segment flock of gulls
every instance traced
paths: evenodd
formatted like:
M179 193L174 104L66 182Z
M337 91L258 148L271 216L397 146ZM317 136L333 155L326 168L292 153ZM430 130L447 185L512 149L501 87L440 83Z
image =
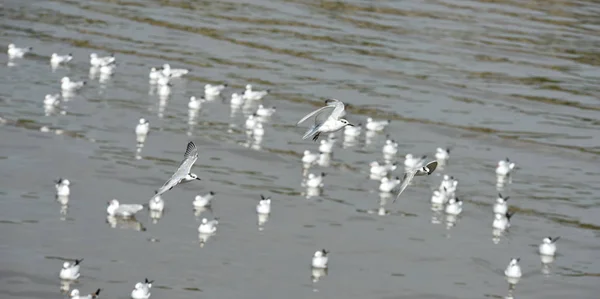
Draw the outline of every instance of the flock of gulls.
M368 118L365 124L353 124L344 118L346 114L344 103L335 99L327 99L324 106L300 118L297 125L313 120L302 139L310 139L318 143L318 152L304 151L301 161L303 169L303 186L307 188L306 196L318 195L324 186L325 173L308 173L313 165L328 166L337 140L335 132L342 131L345 145L355 143L365 129L366 138L383 132L391 121ZM392 172L397 169L398 144L388 135L382 149L384 162L374 161L369 164L369 178L380 182L379 189L382 208L375 213L385 215L384 204L391 198L393 203L417 177L428 176L448 163L450 156L450 148L437 148L432 160L427 160L427 155L405 154L403 177L392 177ZM187 145L182 160L171 176L161 187L156 189L148 204L124 204L115 199L108 201L106 210L108 223L115 223L118 219L125 220L134 218L136 214L147 208L153 219L159 218L165 208L164 194L180 184L201 181L200 177L191 171L198 157L198 148L191 140ZM463 202L456 195L459 180L445 173L438 189L434 190L431 199L432 211L446 213L448 228L452 227L463 210ZM168 63L160 67L151 68L149 76L151 92L156 92L162 101L166 101L171 93L171 80L189 74L189 69L172 69ZM495 243L499 242L499 237L510 228L513 214L508 205L509 197L499 193L493 205L492 225ZM276 111L276 107L266 107L260 104L253 113L248 113L245 125L247 135L257 141L264 136L264 124ZM232 115L241 108L247 109L249 103L258 103L269 94L269 90L256 91L249 83L243 92L231 94L230 101ZM76 81L64 76L60 82L61 94L48 94L43 101L44 106L57 107L62 100L67 101L71 95L86 86L86 81ZM218 98L225 99L222 93L228 86L206 84L203 97L191 97L188 106L191 116L201 108L202 104ZM90 53L90 78L99 72L101 76L113 75L117 64L114 55L103 57ZM314 282L326 274L329 260L329 250L321 249L314 252L311 263ZM512 173L516 165L507 158L499 161L496 168L497 187L500 192L505 185L512 182ZM70 282L78 280L83 259L77 259L63 264L58 277L68 285L63 291L68 291ZM537 249L544 266L552 263L557 250L556 242L561 237L545 237ZM219 218L203 218L198 228L199 237L202 245L218 230ZM517 284L523 273L519 264L520 258L516 257L510 260L504 274L512 287ZM256 208L260 227L266 222L271 211L271 198L261 195ZM146 279L135 284L131 294L132 299L148 299L153 281ZM56 197L61 204L66 205L70 194L70 181L64 177L56 181ZM150 131L150 123L142 117L134 130L139 152ZM216 193L212 192L196 196L192 203L198 213L210 207ZM9 60L23 58L33 48L20 48L11 43L8 47ZM53 68L69 63L73 58L72 54L62 55L53 52L49 60ZM70 299L97 298L101 289L87 295L81 295L78 289L71 289Z

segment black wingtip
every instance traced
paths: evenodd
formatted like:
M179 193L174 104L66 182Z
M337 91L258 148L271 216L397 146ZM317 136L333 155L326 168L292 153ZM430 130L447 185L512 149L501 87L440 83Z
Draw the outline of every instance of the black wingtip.
M147 278L145 278L145 283L147 284L155 282L153 281L155 280L150 280Z
M326 173L322 172L321 175L323 177L327 176L326 175Z
M78 260L77 258L75 261L75 265L79 265L84 259L83 258L81 259Z
M260 194L261 200L265 200L265 199L264 195Z
M155 195L158 194L158 190L155 190L154 193Z
M215 195L215 192L211 191L208 193L211 195Z
M98 295L99 297L99 295L101 291L100 287L99 289L96 290L92 295L93 298L96 298Z

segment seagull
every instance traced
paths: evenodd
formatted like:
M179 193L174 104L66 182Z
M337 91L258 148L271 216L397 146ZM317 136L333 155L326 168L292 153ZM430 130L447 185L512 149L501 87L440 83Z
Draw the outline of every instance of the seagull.
M422 166L427 156L422 156L419 161L415 164L413 168L408 169L405 173L402 179L402 182L399 188L399 191L396 197L393 201L394 203L402 193L408 186L415 176L429 175L433 173L437 167L438 163L436 160L432 161L428 163L424 166Z
M145 140L145 138L149 131L149 122L144 118L140 118L139 122L135 129L135 133L137 136L139 141L140 139Z
M188 108L191 110L199 110L201 107L202 102L204 102L204 98L203 97L197 98L195 96L191 96L188 104Z
M230 104L232 107L238 107L243 105L245 100L242 94L234 93L231 95L231 99Z
M360 122L358 125L354 126L355 125L347 126L344 129L344 135L345 139L349 140L353 140L360 136L362 129L362 125Z
M333 151L333 147L335 143L336 140L331 138L330 138L326 140L324 139L322 139L319 146L319 151L320 153L324 153L331 154Z
M204 234L212 234L216 232L218 223L219 223L219 219L217 218L212 219L214 220L209 221L205 218L203 218L201 223L198 228L199 233Z
M171 68L169 64L164 64L163 67L162 73L163 75L168 77L175 78L181 77L189 73L189 70L187 69L181 69Z
M379 191L386 193L392 192L393 189L402 182L399 177L397 177L393 180L388 178L389 177L384 176L380 181Z
M315 252L313 257L312 260L312 267L315 268L323 268L321 269L327 268L328 264L328 256L329 251L323 249Z
M214 198L215 192L211 191L210 192L204 195L199 195L195 196L193 203L194 208L202 208L210 206L211 204L212 199Z
M96 53L91 53L90 56L90 63L92 67L100 67L104 65L108 65L114 63L116 59L112 53L110 56L103 57L99 57Z
M11 58L20 58L24 57L25 54L32 51L33 49L32 47L24 48L19 48L17 47L12 43L8 45L8 49L7 53L10 59Z
M178 184L183 183L189 182L195 180L201 180L196 174L190 172L192 167L196 161L198 157L198 151L194 143L190 141L187 146L183 161L180 164L178 168L169 180L168 179L160 189L155 191L155 196L160 195L170 190Z
M508 207L507 202L509 198L509 196L503 197L499 192L496 202L493 207L493 210L495 214L499 214L504 215L508 212Z
M69 77L63 77L61 80L61 89L64 91L74 91L80 89L85 85L86 85L86 81L71 81Z
M340 118L344 112L344 103L336 99L330 99L325 101L327 106L318 109L303 117L297 124L298 125L311 117L315 116L315 123L305 134L302 139L306 139L311 137L314 142L319 138L320 134L324 132L326 133L338 131L347 126L354 126L345 119ZM319 119L319 115L320 117L326 109L333 109L326 117L325 119Z
M59 274L60 279L65 280L75 280L79 278L80 276L79 270L80 268L80 263L84 260L82 259L78 260L76 259L73 263L65 262L64 261L63 266Z
M391 139L387 139L384 146L382 150L384 155L388 155L393 156L397 154L398 150L398 143Z
M256 210L258 214L269 214L271 209L270 203L271 205L271 199L270 197L266 197L266 198L261 194L260 196L261 198L259 202L256 207Z
M435 156L439 163L440 162L444 162L448 160L449 159L450 149L451 148L442 149L444 148L438 147L436 150L436 152Z
M144 283L140 282L136 283L134 289L131 293L131 298L136 299L148 299L151 295L150 290L153 281L148 281L147 277Z
M378 120L376 121L369 117L365 126L367 130L376 132L383 131L391 122L391 120Z
M510 213L508 212L505 214L495 214L494 219L492 224L493 228L499 230L503 231L508 229L511 226L510 221L511 217L513 216L515 212Z
M370 174L377 177L383 177L387 176L389 172L394 171L397 167L397 163L389 164L380 164L376 161L374 161L369 164L370 166Z
M501 160L499 161L497 166L496 171L497 176L502 177L509 176L512 171L516 165L516 164L511 162L507 157L505 160Z
M164 209L164 200L162 200L161 196L154 196L156 197L152 197L149 203L149 207L150 211L162 212Z
M163 68L159 69L155 67L152 67L149 74L149 79L151 83L156 83L156 82L162 75L162 69Z
M448 202L446 206L445 211L447 214L454 215L459 215L462 211L462 206L463 202L457 198L451 198Z
M436 190L434 190L431 199L431 203L436 205L440 205L445 204L448 200L448 196L444 188L444 191Z
M101 290L102 289L98 289L92 294L90 294L83 296L78 295L80 294L80 293L78 289L74 289L71 291L70 298L73 299L92 299L97 298Z
M520 258L512 258L510 262L505 271L505 275L510 278L520 278L522 275L521 269L518 263L520 260Z
M70 194L70 181L67 179L59 178L59 179L55 181L55 186L57 194L57 196L69 196Z
M327 175L324 173L322 173L318 176L312 173L310 173L307 178L306 183L307 187L312 188L321 188L324 186L323 182L323 178Z
M108 202L107 212L109 216L117 216L127 218L134 216L135 214L143 209L143 206L139 204L120 204L117 199L113 199Z
M58 94L53 95L51 94L47 94L45 97L43 102L45 106L58 106L60 103L60 99L59 101L60 95Z
M554 256L556 253L556 244L555 244L560 238L561 237L557 237L553 238L551 237L547 237L543 239L543 243L539 245L539 251L540 255L549 256Z
M219 96L224 89L228 86L227 84L217 85L206 84L204 87L205 98L206 97L215 97Z
M319 157L318 153L312 153L308 150L305 150L302 159L303 166L304 168L308 168L312 165L316 163Z
M264 97L269 94L270 90L269 89L261 91L254 91L251 84L247 84L245 90L243 94L244 99L253 101L257 101L262 99Z
M73 57L71 53L70 53L66 55L58 55L57 53L53 53L50 60L51 65L57 66L64 63L67 63L73 59Z
M272 108L265 107L261 104L260 103L255 114L262 117L269 117L273 115L276 111L276 107L274 106L270 107Z

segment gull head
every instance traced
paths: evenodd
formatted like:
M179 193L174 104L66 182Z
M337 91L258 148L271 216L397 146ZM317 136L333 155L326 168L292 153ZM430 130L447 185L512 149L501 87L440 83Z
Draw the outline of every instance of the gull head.
M191 180L201 180L197 175L193 173L189 173L188 176Z
M341 118L343 119L339 119L339 121L343 124L345 125L343 126L354 126L354 125L350 123L345 119Z
M70 263L66 262L64 262L63 265L63 269L66 269L70 267Z
M70 81L70 79L68 77L64 77L61 79L61 83L71 82Z
M142 124L146 124L147 122L144 118L140 118L139 123Z
M8 45L8 49L14 49L15 47L16 46L12 43Z
M374 120L370 117L368 117L367 120L367 122L371 122Z
M509 268L510 267L518 266L518 262L520 261L520 258L512 258L509 264Z
M168 64L163 64L163 69L168 71L169 69L170 71L170 65Z
M247 89L245 90L251 91L252 89L252 85L251 84L247 84L245 88Z
M320 250L319 250L314 253L314 257L321 257L323 256L323 252Z
M70 185L70 181L67 179L63 179L65 180L62 180L61 184L67 186L69 186Z
M551 237L547 237L543 239L543 243L546 244L550 244L552 243L552 239Z
M207 224L208 220L205 218L202 219L202 224Z
M405 158L406 160L410 160L413 159L413 155L409 153L410 154L406 154Z
M109 207L114 207L116 209L119 205L119 201L117 199L113 199L108 202Z
M77 289L73 289L71 292L70 296L73 297L78 297L79 295L79 290Z
M141 282L138 282L137 284L136 282L135 289L141 289L143 288L143 284Z
M96 59L98 57L97 53L91 53L90 56L91 59Z

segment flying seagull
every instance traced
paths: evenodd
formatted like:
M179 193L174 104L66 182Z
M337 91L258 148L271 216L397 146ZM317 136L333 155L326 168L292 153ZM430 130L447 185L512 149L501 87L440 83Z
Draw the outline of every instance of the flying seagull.
M184 155L184 158L178 168L168 181L167 180L161 188L155 191L155 196L160 195L170 190L178 184L185 183L196 180L201 180L196 174L190 172L192 167L196 161L198 157L198 151L194 143L190 141L187 145L186 151Z

